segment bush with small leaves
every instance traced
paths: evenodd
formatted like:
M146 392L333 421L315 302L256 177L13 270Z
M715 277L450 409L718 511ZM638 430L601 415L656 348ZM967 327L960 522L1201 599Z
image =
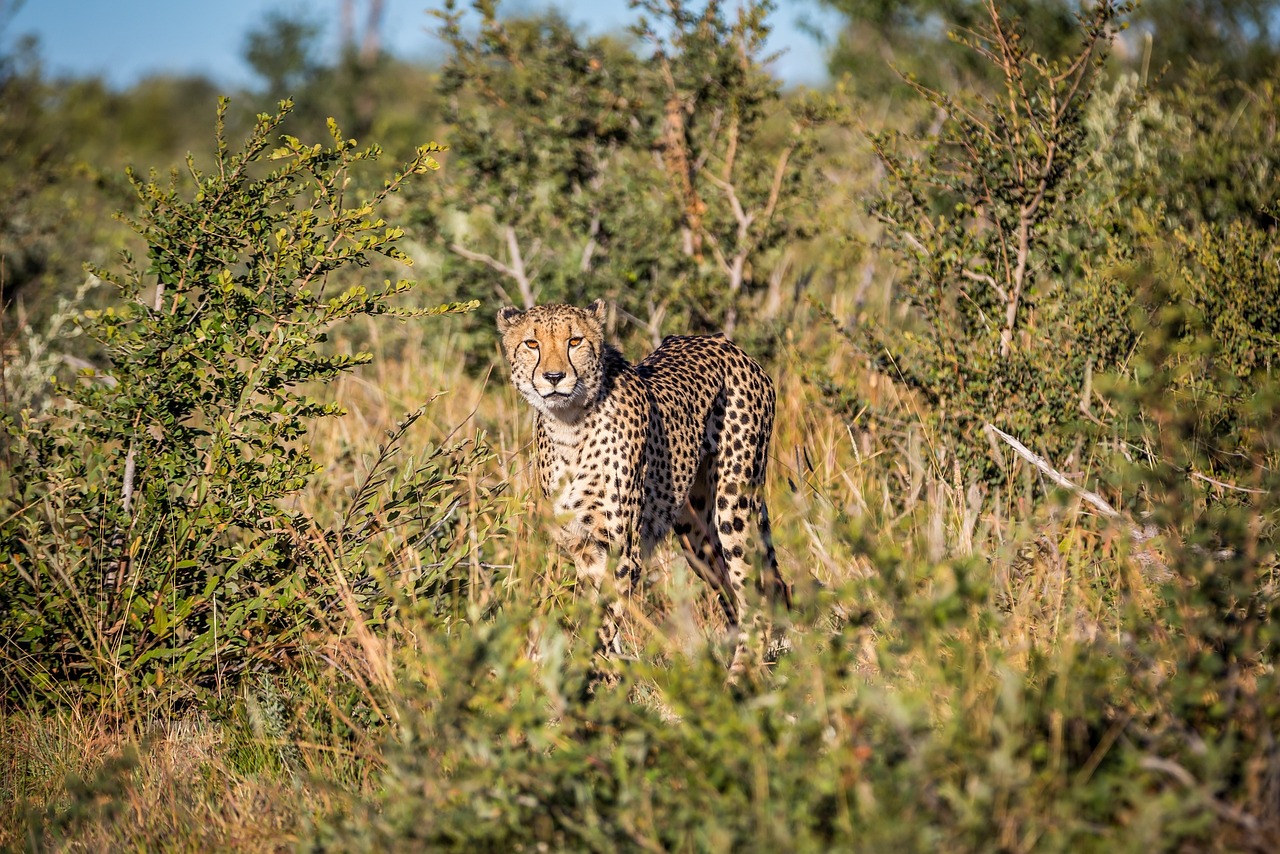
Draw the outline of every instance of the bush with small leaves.
M538 302L582 302L605 295L656 343L668 328L734 332L748 307L773 317L780 312L797 245L816 230L825 130L846 120L840 99L816 93L784 97L777 82L764 68L771 2L750 2L734 16L718 1L696 10L684 2L637 2L636 49L609 37L584 37L559 15L501 20L494 0L476 0L480 32L470 35L463 26L463 12L450 0L441 14L441 36L451 49L443 74L454 129L446 178L422 219L443 251L456 292L467 297L492 294L527 308Z
M307 144L287 135L271 148L290 106L259 117L241 151L231 151L222 131L226 100L219 105L216 160L206 171L188 159L189 180L131 177L141 208L131 224L148 246L145 267L126 256L123 271L93 271L117 287L121 301L83 316L83 330L108 356L103 370L86 369L59 390L62 403L7 422L10 462L0 534L0 629L6 696L41 695L73 686L112 698L175 692L184 697L281 659L317 617L339 600L340 570L365 548L380 524L416 522L434 533L420 547L448 552L454 485L486 452L471 446L440 448L413 461L390 483L385 458L336 523L311 517L291 501L317 472L307 434L316 419L339 417L342 408L312 396L313 389L371 360L371 353L337 353L325 344L329 331L358 317L388 315L409 318L466 312L474 303L407 312L392 303L413 285L407 279L370 288L351 275L378 256L408 264L396 243L402 231L378 217L378 208L406 183L437 168L438 145L426 145L367 198L354 198L353 171L378 159L378 147L360 148L330 121L331 142ZM418 413L410 414L387 445L396 445Z

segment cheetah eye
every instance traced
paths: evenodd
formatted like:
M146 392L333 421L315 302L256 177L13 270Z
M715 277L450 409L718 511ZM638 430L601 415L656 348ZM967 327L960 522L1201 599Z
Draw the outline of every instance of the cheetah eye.
M539 344L537 340L533 339L528 339L523 342L525 346L532 350L536 350L539 348Z
M580 337L573 337L568 340L569 347L575 347L579 346L582 342L584 338Z

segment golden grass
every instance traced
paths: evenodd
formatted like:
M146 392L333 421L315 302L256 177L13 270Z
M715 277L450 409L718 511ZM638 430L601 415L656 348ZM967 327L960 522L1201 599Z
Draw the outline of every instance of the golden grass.
M938 727L959 713L977 727L995 720L1002 678L1034 649L1059 652L1117 629L1115 606L1102 592L1123 589L1150 604L1148 583L1078 507L1027 514L1036 480L1024 476L996 501L983 501L982 488L942 469L918 420L895 433L858 428L834 413L803 377L808 353L830 351L830 368L876 399L896 392L879 376L863 374L846 351L829 349L821 323L806 323L802 334L789 337L776 369L779 403L767 494L782 567L804 598L869 577L880 570L855 543L859 531L892 531L896 549L937 566L932 576L919 579L915 594L925 601L954 587L957 562L976 559L990 568L992 602L1006 614L999 631L968 639L968 652L911 648L885 668L879 641L897 631L895 605L888 601L840 602L819 613L803 606L791 632L825 632L855 608L873 615L854 634L862 678L884 681L890 717L896 702L926 703ZM55 812L68 803L67 774L90 780L107 758L134 749L139 757L118 814L98 816L68 829L63 844L72 851L151 847L159 839L179 850L274 850L291 846L314 815L330 812L346 791L368 795L381 759L372 740L342 749L324 735L283 747L268 729L232 733L210 720L106 720L69 711L37 717L17 713L4 719L3 802L14 806L0 822L0 848L24 845L19 804L30 803ZM532 476L530 413L508 383L495 351L493 372L469 374L460 355L466 344L459 324L448 321L397 325L372 323L354 332L381 357L360 372L341 378L326 392L345 406L348 415L316 424L311 447L323 469L300 500L318 515L339 510L400 416L431 400L427 414L407 436L406 453L481 436L496 451L489 465L466 474L471 491L500 485L507 524L500 540L484 543L491 567L475 567L468 593L473 614L516 594L546 616L563 612L573 598L572 572L551 547ZM627 648L665 657L691 655L707 643L720 643L721 611L673 548L656 554L644 596L635 603L626 633ZM398 652L420 641L413 625L371 630L353 605L310 644L343 680L364 690L373 719L394 723ZM388 542L397 559L411 564L417 557L405 542ZM662 710L662 699L641 687L634 698ZM540 640L535 620L527 652L536 664ZM250 685L242 702L249 721L256 696ZM429 666L414 677L429 687L434 677ZM1012 836L1002 842L1012 850L1030 847ZM966 678L940 678L941 671L958 669ZM337 338L337 349L356 349L353 341ZM342 780L329 788L315 786L316 779Z

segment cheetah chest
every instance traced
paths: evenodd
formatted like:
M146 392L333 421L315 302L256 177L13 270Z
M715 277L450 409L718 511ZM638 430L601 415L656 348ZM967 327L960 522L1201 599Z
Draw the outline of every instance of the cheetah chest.
M610 400L574 424L566 424L548 419L539 419L537 439L539 478L543 492L552 502L552 510L558 520L565 523L574 537L617 541L634 527L642 496L640 485L644 480L644 451L648 406L634 406L635 395L622 395L622 400Z

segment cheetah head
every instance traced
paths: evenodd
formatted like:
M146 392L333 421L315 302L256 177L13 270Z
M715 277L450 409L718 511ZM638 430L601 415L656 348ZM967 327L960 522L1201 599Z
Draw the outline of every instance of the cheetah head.
M597 398L603 379L603 330L606 308L603 300L597 300L585 309L567 305L542 305L523 312L513 307L502 308L497 314L497 325L501 335L504 354L510 366L513 385L541 414L572 422Z

